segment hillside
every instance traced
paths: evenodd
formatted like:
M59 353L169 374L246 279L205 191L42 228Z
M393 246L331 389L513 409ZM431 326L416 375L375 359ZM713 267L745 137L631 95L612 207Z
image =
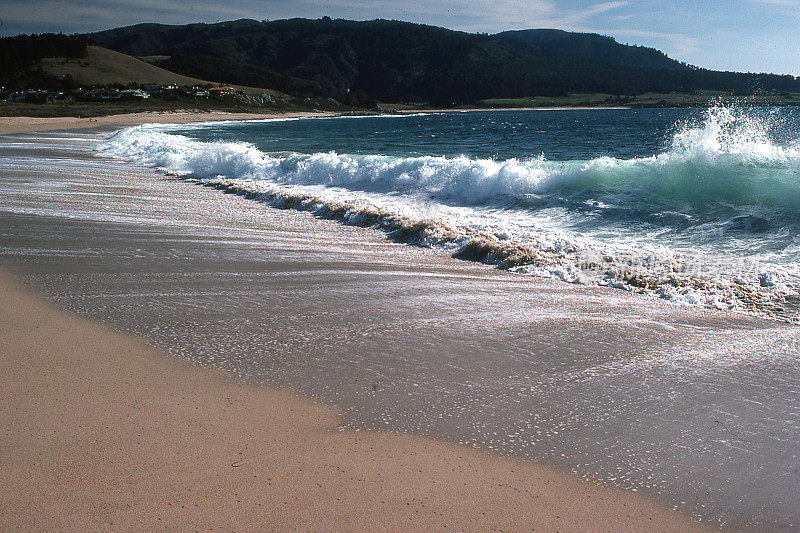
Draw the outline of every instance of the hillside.
M58 56L68 58L81 58L86 56L87 46L90 39L85 35L50 34L20 35L10 37L0 38L0 87L15 89L20 88L30 88L49 87L60 84L59 80L44 73L37 67L42 58Z
M225 80L212 78L207 80L182 75L159 67L131 56L95 45L88 45L85 57L74 58L58 57L43 58L39 64L42 70L49 75L60 77L68 75L79 85L110 84L154 84L188 86L224 83ZM282 93L268 89L247 87L234 85L245 93L282 95Z
M55 76L63 76L68 75L79 85L106 84L150 83L161 84L194 85L207 83L202 80L174 73L122 53L89 44L86 56L81 58L45 58L41 60L41 67L43 71Z
M536 49L552 57L559 57L563 59L577 59L585 61L596 61L626 67L661 70L682 71L686 70L687 66L655 49L639 46L631 46L618 43L613 38L596 34L566 32L562 30L548 29L532 29L528 30L508 31L497 34L495 38L507 40Z
M637 95L647 93L694 93L701 90L743 94L800 91L800 80L790 76L717 72L688 66L648 47L622 45L609 37L552 30L526 30L493 35L473 34L406 22L379 20L364 22L324 18L319 20L297 19L270 21L241 20L214 24L194 24L179 26L143 24L95 33L91 37L99 45L131 55L146 56L163 68L189 76L254 86L270 87L291 94L309 96L331 96L343 101L374 99L390 102L417 101L447 104L475 102L487 98L515 98L539 96L561 96L572 93L601 93L613 95Z

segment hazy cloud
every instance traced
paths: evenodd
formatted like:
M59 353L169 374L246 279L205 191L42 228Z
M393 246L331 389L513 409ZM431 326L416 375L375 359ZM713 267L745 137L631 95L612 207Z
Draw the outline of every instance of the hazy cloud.
M800 0L749 0L750 2L762 6L771 6L781 13L795 18L800 18Z
M797 9L800 9L800 0L749 0L752 2L763 4L775 5L776 6L789 7Z
M606 12L624 7L628 5L628 1L611 1L592 5L584 9L569 13L562 19L566 22L577 23L585 21L595 16Z
M658 32L630 29L611 29L600 32L617 36L664 40L670 42L675 50L680 54L685 56L695 52L699 46L697 39L681 33L670 33Z

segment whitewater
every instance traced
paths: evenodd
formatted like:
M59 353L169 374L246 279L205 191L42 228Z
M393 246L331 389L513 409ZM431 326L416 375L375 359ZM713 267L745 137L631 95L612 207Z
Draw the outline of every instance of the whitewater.
M557 278L566 282L609 286L703 307L731 310L797 322L800 317L800 175L800 114L793 110L736 108L719 105L705 110L623 110L448 113L170 125L143 125L115 132L99 149L104 154L153 166L171 174L276 206L296 208L355 225L378 227L400 242L445 248L458 258L488 262L522 274Z
M796 321L798 110L718 107L712 109L523 111L448 113L139 127L112 132L106 129L3 136L1 140L0 261L60 307L115 326L191 363L226 370L242 380L287 389L342 410L341 431L386 430L428 436L550 464L600 484L641 492L717 526L793 532L800 525L799 462L800 409L797 326L762 316ZM497 272L477 260L513 271ZM365 231L344 223L382 230Z

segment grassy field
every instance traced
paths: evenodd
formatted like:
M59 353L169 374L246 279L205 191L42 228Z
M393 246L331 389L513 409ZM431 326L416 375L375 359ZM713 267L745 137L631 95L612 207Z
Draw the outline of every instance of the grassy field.
M153 97L146 100L79 101L72 103L25 103L0 101L0 116L61 117L76 117L85 118L128 113L146 112L197 111L217 111L247 113L329 110L348 111L353 109L329 99L294 97L269 89L231 85L246 95L197 97L176 93L167 99ZM206 85L210 82L173 73L131 56L97 46L89 45L86 57L74 59L60 58L47 58L42 61L41 69L58 77L69 75L77 84L82 86L144 84L189 86ZM262 95L268 95L266 101Z
M106 84L151 83L156 84L197 85L206 83L205 81L177 74L124 54L96 46L89 45L86 58L69 59L65 58L44 58L41 65L44 71L57 76L70 75L79 85Z
M482 100L479 105L494 108L529 107L589 107L612 106L637 107L691 107L700 106L704 107L718 101L735 103L739 105L764 106L775 105L779 106L792 105L800 105L800 93L739 96L715 91L706 91L693 94L667 93L647 93L635 96L618 96L607 94L572 94L560 97L503 98Z
M42 70L58 77L68 75L80 85L100 85L121 84L126 85L130 83L187 86L204 85L210 83L220 84L214 80L203 80L182 75L166 70L134 57L94 45L89 45L86 58L69 59L65 58L45 58L41 64ZM258 94L265 93L275 95L282 95L282 93L269 89L238 86L232 86L248 94Z
M565 106L569 107L580 106L592 106L625 105L618 101L615 101L613 95L600 93L594 94L587 94L578 93L560 97L552 97L540 96L525 98L499 98L482 100L480 103L489 107L552 107Z

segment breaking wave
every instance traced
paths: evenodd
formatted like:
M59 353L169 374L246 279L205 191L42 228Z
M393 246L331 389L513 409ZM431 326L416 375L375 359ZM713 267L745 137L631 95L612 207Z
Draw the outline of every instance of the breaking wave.
M800 143L795 139L773 141L770 121L737 109L714 107L697 123L678 125L669 146L653 156L627 159L604 157L588 160L550 161L544 156L502 160L428 156L404 157L326 153L265 153L247 142L203 142L171 133L162 126L141 126L118 131L104 146L105 153L142 162L197 182L264 201L276 206L302 209L352 224L380 227L402 242L450 247L457 257L490 262L530 274L552 276L573 282L590 282L655 294L668 299L711 307L734 309L787 318L797 317L798 277L784 251L798 248L792 240L800 228ZM764 263L764 249L772 260Z

